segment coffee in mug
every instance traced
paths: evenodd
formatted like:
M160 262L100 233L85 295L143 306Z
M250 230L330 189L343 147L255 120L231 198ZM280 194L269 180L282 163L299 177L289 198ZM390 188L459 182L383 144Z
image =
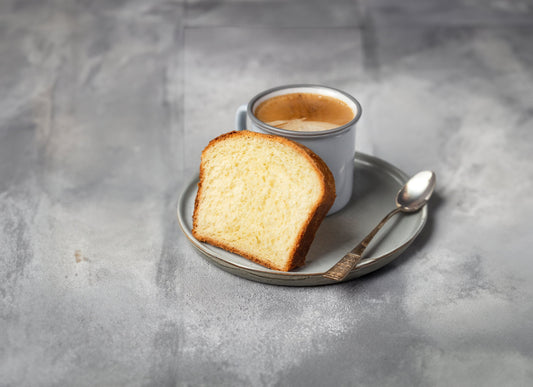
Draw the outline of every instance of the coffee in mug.
M260 120L269 125L283 129L295 131L319 131L332 129L346 124L353 120L355 115L352 109L344 102L336 98L330 96L313 93L291 93L274 97L262 102L255 110L255 116Z

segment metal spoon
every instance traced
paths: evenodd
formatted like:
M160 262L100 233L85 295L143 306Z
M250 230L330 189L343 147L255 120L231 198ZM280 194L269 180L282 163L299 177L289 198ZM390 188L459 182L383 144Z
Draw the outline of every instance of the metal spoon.
M345 278L350 272L359 262L365 249L377 233L390 218L400 212L416 212L424 206L431 196L434 190L436 182L436 177L434 172L430 171L422 171L411 177L398 192L396 198L396 208L386 215L376 227L353 249L323 275L323 277L339 281Z

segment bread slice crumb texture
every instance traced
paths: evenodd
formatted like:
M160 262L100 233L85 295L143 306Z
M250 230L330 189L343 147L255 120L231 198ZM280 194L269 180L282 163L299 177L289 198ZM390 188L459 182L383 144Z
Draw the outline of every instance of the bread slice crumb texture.
M268 267L285 271L303 263L303 257L299 258L300 262L294 262L300 244L309 242L302 240L315 217L318 209L322 208L319 215L323 218L324 199L327 195L327 181L322 170L316 166L317 161L299 146L291 141L272 136L243 131L226 134L212 141L202 154L199 189L195 206L193 234L199 239L237 253ZM309 246L303 246L306 254Z

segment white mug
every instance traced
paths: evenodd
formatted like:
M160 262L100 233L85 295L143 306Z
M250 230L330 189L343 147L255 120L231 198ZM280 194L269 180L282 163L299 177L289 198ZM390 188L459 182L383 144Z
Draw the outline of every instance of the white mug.
M350 95L340 90L325 86L317 85L298 84L277 87L262 92L253 97L247 105L242 105L237 109L235 122L236 130L246 130L282 136L300 143L314 151L328 166L334 176L337 196L335 201L328 214L332 214L342 209L350 200L352 194L355 150L355 125L361 116L362 110L358 101ZM319 131L294 131L271 126L259 120L254 113L256 108L263 102L274 97L292 93L313 93L335 98L345 103L352 109L353 119L344 125L331 129ZM247 118L251 123L251 127L247 129Z

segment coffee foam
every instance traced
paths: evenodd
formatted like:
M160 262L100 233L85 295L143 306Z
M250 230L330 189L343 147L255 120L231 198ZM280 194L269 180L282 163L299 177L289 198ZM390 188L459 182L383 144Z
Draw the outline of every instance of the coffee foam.
M317 121L310 121L305 118L296 118L298 119L284 120L280 120L267 122L268 125L274 126L283 129L295 131L320 131L332 129L338 127L338 125L327 122Z

